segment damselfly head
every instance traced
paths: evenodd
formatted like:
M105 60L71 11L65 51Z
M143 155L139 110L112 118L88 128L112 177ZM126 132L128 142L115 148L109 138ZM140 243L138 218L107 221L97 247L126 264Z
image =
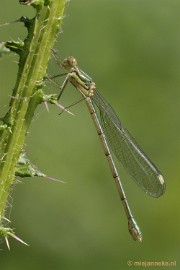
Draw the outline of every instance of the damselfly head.
M63 65L64 68L69 70L74 67L77 66L77 62L76 58L72 57L74 56L70 56L66 58L65 58L62 65Z

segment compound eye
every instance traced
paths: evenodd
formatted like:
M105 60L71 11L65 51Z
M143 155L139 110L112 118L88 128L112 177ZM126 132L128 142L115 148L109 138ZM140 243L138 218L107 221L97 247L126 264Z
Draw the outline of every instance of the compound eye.
M67 68L65 69L70 69L76 66L77 65L77 61L73 56L69 56L69 57L65 59L63 63L63 67Z
M76 58L73 57L73 56L69 56L71 57L68 57L68 60L71 66L74 67L77 65L77 61Z

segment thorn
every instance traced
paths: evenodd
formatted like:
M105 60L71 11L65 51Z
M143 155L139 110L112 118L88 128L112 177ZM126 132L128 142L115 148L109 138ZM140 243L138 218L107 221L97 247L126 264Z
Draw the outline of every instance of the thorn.
M58 182L63 183L67 183L63 181L56 178L51 177L46 175L44 175L44 179L45 178Z
M3 24L0 24L0 27L3 26L9 25L11 22L7 22Z
M24 182L19 180L20 179L15 178L15 183L18 184L24 184Z
M64 111L65 111L70 114L74 116L74 114L68 110L62 105L57 102L56 105Z
M16 20L8 22L5 23L0 25L0 28L2 26L6 26L12 24L20 22L26 23L30 21L29 20L27 17L23 16L22 17Z
M58 107L64 111L65 111L70 114L73 115L75 115L64 107L64 106L57 102L57 97L56 99L55 95L44 95L43 98L43 100L45 104L47 110L49 111L49 109L47 107L47 103L54 104Z
M0 233L5 239L6 244L9 250L10 250L10 246L9 242L8 237L12 237L16 240L27 246L29 245L17 236L15 235L13 229L10 228L0 227Z
M7 245L9 251L10 251L10 247L9 242L7 236L5 236L6 245Z
M8 235L9 235L18 241L27 246L29 246L29 245L17 236L13 233L9 232L8 231Z
M3 217L3 219L10 223L11 221L5 217Z
M47 112L49 112L48 102L46 101L44 101L44 104L46 108Z

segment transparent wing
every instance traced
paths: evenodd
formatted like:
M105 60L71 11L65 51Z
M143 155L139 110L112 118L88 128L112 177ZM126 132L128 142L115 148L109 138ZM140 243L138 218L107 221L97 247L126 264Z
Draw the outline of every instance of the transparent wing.
M165 183L163 177L160 172L156 167L149 159L141 149L138 145L134 139L126 129L122 127L121 123L111 106L107 103L97 90L96 90L92 99L98 108L100 112L100 119L102 126L104 132L110 147L113 152L117 158L129 174L134 180L145 192L154 197L159 197L164 193L165 189Z

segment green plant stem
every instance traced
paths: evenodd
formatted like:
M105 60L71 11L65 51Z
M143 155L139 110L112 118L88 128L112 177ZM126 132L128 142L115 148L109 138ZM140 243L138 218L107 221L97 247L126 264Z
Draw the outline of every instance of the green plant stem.
M51 51L52 48L56 39L57 32L59 31L63 15L66 0L54 0L52 1L48 1L49 5L42 4L37 7L37 13L35 18L30 22L30 26L28 26L28 35L24 42L24 45L18 48L20 57L18 75L16 83L10 103L9 110L3 120L3 129L1 129L0 146L0 226L2 225L8 198L15 176L16 165L24 146L25 137L37 106L39 104L43 101L42 85L40 83L46 74L46 70Z

